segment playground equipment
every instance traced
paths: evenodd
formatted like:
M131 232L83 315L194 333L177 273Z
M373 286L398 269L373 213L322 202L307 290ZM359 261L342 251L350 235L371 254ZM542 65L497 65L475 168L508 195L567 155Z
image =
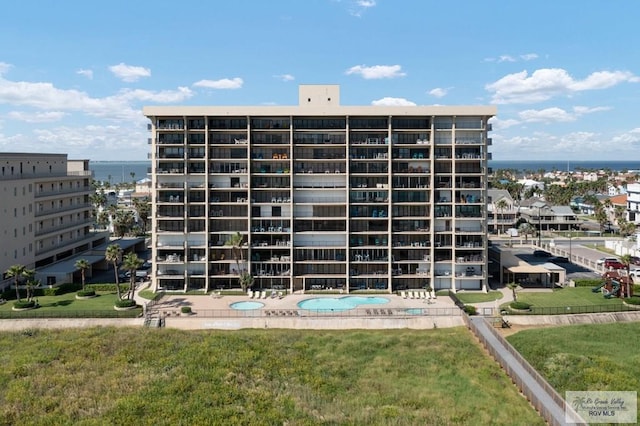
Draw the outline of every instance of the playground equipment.
M603 274L604 282L600 285L592 288L592 292L602 292L604 297L608 299L616 297L623 298L627 298L633 296L633 282L632 278L626 275L622 276L618 271L609 271Z

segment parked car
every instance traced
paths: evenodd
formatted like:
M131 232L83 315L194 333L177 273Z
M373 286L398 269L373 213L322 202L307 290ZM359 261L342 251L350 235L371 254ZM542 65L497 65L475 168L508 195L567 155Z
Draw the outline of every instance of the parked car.
M605 269L626 269L626 266L619 261L617 260L605 260L604 265Z
M614 261L619 262L619 259L616 257L603 257L599 259L596 262L597 265L603 265L608 261Z
M549 257L548 261L554 263L558 264L559 263L569 263L569 259L567 257L559 256L554 256L550 258Z
M148 271L139 269L135 271L136 280L139 281L144 281L148 276ZM123 281L127 281L130 279L131 275L130 271L127 271L119 273L119 279Z
M532 254L536 257L552 257L552 254L546 251L542 250L535 250Z
M633 278L635 280L636 278L640 278L640 268L633 268L635 269L630 269L629 274L629 276Z

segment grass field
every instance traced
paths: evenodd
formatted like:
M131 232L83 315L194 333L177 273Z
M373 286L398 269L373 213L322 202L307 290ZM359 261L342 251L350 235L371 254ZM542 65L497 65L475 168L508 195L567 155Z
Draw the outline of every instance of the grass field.
M496 364L486 356L467 330L462 327L436 330L350 331L248 330L230 332L214 331L187 332L167 329L118 329L108 328L0 333L0 425L37 424L73 424L92 425L115 424L166 425L184 424L237 425L485 425L540 425L545 424Z
M115 315L114 307L117 297L116 292L97 292L97 297L82 300L76 299L76 293L73 292L55 296L40 296L36 298L40 307L34 310L19 312L11 311L15 301L10 301L0 306L0 317L5 317L9 315L12 317L46 316L44 315L59 316L80 316L85 311L87 317L95 316L95 312L103 312ZM130 316L136 316L142 312L141 307L134 310L120 313L117 315ZM87 311L94 312L94 315L88 314Z
M637 391L640 387L640 323L615 323L611 324L577 325L521 331L506 338L550 383L562 396L566 390L576 391L600 390L621 391Z
M501 299L504 295L499 291L489 291L488 293L476 292L460 292L456 293L456 295L460 301L466 304L480 303L484 302L488 302Z
M577 306L596 305L622 305L622 300L618 298L606 299L600 292L596 293L592 292L591 287L576 287L572 288L566 287L567 288L558 289L551 292L517 292L518 301L529 303L537 307Z

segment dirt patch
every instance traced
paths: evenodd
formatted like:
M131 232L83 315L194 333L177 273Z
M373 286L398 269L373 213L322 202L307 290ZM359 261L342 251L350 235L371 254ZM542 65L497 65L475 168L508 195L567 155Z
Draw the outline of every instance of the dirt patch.
M497 329L500 334L504 337L506 337L516 333L520 331L531 329L536 329L540 328L551 327L550 325L527 325L511 324L511 328L501 328Z

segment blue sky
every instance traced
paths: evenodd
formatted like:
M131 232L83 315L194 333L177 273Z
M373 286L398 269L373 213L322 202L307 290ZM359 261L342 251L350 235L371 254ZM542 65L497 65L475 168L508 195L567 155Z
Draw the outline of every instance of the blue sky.
M143 105L296 105L298 84L340 84L342 104L497 105L499 114L493 119L492 150L494 160L622 160L636 157L640 145L639 103L640 99L640 33L637 29L640 1L537 1L319 0L149 1L19 0L4 5L0 31L0 151L69 153L69 157L93 160L143 160L147 158L147 120L141 113Z

